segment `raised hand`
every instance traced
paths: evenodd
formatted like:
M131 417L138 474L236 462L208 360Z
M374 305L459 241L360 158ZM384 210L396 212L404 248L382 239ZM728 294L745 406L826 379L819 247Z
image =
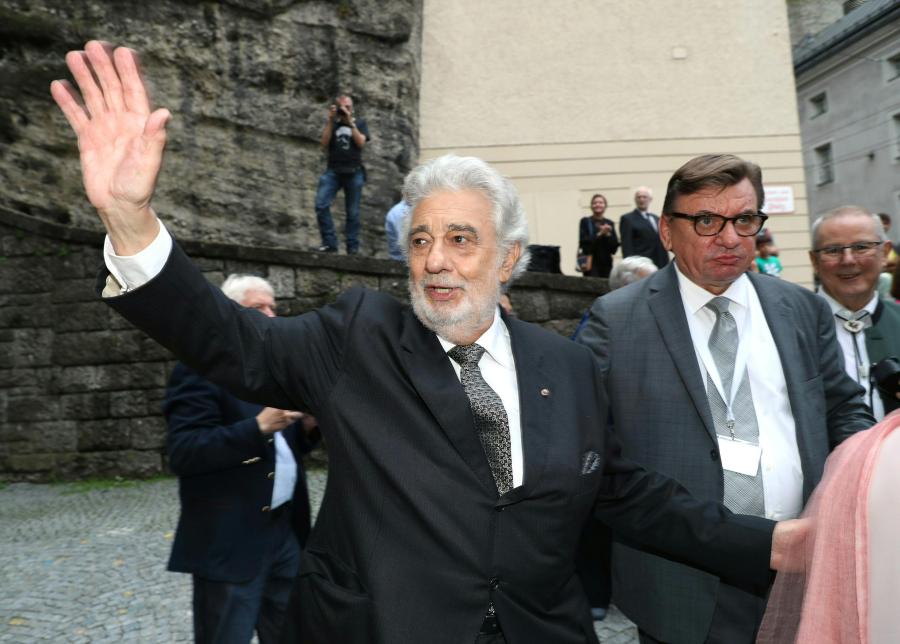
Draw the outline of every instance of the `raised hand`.
M150 112L150 101L138 67L136 52L122 46L114 50L106 43L90 40L83 51L70 51L65 58L81 93L65 80L51 82L51 93L77 136L84 184L88 199L97 210L107 230L116 253L120 255L133 255L148 245L156 236L159 225L150 205L161 163L166 138L165 125L170 115L166 108Z

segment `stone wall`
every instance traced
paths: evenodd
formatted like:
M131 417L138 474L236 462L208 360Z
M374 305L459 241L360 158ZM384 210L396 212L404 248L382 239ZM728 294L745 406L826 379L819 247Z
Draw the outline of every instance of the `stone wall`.
M0 481L43 481L115 476L144 477L165 472L164 440L165 428L159 408L173 363L171 355L104 305L95 295L94 284L101 261L101 234L51 223L0 207ZM406 270L401 264L387 260L299 252L295 250L189 241L182 244L211 280L218 284L230 272L249 272L267 277L274 284L280 315L298 314L333 301L345 288L360 284L406 299ZM566 335L573 331L584 310L606 286L605 280L527 273L512 288L511 298L519 316Z
M384 256L383 216L397 198L403 178L418 158L418 115L422 0L156 0L147 3L140 0L5 0L0 5L0 204L48 221L97 230L96 217L83 195L74 136L48 94L50 80L69 77L63 60L67 50L80 49L89 38L129 45L140 52L155 104L171 109L168 148L154 203L160 215L180 238L266 246L305 248L320 243L314 213L314 193L325 160L318 144L329 106L338 92L353 94L358 115L367 119L373 139L364 152L368 178L361 207L363 254ZM333 212L340 232L344 217L340 197Z

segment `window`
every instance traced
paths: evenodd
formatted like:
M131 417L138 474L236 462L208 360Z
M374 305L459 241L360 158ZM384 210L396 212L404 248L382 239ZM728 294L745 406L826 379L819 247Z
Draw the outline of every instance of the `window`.
M832 147L830 143L823 145L819 146L814 149L817 177L817 185L821 185L833 182L834 180Z
M809 99L810 111L810 119L815 118L827 112L828 108L827 96L825 92L819 94L814 96Z
M893 155L896 160L900 160L900 113L898 113L893 115L892 119L893 129Z
M887 82L896 81L900 76L900 52L888 57L885 61Z

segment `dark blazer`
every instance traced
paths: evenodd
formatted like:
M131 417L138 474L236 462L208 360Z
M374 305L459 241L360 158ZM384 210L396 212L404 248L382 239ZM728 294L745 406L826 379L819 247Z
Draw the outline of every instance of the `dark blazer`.
M891 357L900 359L900 305L882 299L878 302L873 319L874 324L865 331L866 348L870 363L876 363L885 358ZM882 396L886 414L897 408L900 403L896 399L890 400Z
M712 501L723 500L723 475L713 421L679 289L674 264L645 279L597 299L592 307L590 319L577 340L594 350L604 374L616 434L622 442L624 455L681 482L697 498ZM845 373L830 309L822 298L805 289L785 281L748 273L763 309L781 359L795 423L803 475L803 495L805 500L821 477L826 456L839 442L874 422L860 394L863 390ZM613 602L650 635L669 643L703 642L710 626L719 581L713 576L616 543L613 558Z
M647 257L652 260L657 267L661 268L669 263L669 255L663 246L658 234L659 218L656 214L648 213L656 222L657 230L641 215L640 210L636 209L620 217L620 237L622 246L623 258L635 255Z
M611 233L607 236L596 236L598 225L591 217L582 217L579 223L579 246L582 253L592 257L592 268L584 275L600 277L608 277L613 264L613 256L620 246L613 221L605 218L600 222L611 225Z
M582 526L593 508L635 543L761 588L768 584L772 521L733 515L719 505L692 501L676 483L645 471L620 456L617 440L603 429L608 413L598 368L590 351L544 328L506 317L518 378L524 454L524 483L499 499L475 428L467 397L435 334L420 323L410 308L388 295L356 287L342 294L336 303L294 318L271 318L236 306L208 283L176 244L162 272L143 287L105 301L192 366L243 398L282 408L306 407L316 415L329 447L329 486L304 553L291 607L293 641L332 644L460 643L474 641L490 601L494 602L508 644L597 642L586 601L572 561Z
M234 583L247 582L258 574L264 557L271 551L271 541L278 533L267 511L272 495L275 466L274 438L261 435L255 418L263 406L242 401L179 362L171 375L163 408L168 423L167 448L170 468L178 476L181 511L168 567L172 571L191 573L210 580ZM292 499L291 519L301 547L310 531L310 512L308 495L301 457L310 447L301 427L295 424L281 430L297 461L297 479Z

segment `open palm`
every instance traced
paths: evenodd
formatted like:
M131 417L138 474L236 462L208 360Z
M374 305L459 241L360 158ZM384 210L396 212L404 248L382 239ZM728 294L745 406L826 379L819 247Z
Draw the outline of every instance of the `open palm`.
M115 245L117 240L128 247L146 237L155 234L157 224L150 208L150 202L160 168L165 141L165 124L169 116L168 110L161 109L151 113L147 92L139 71L135 53L126 47L113 50L102 42L87 42L84 52L69 52L66 61L81 93L64 80L51 83L51 93L77 135L85 189L90 202L98 211Z

